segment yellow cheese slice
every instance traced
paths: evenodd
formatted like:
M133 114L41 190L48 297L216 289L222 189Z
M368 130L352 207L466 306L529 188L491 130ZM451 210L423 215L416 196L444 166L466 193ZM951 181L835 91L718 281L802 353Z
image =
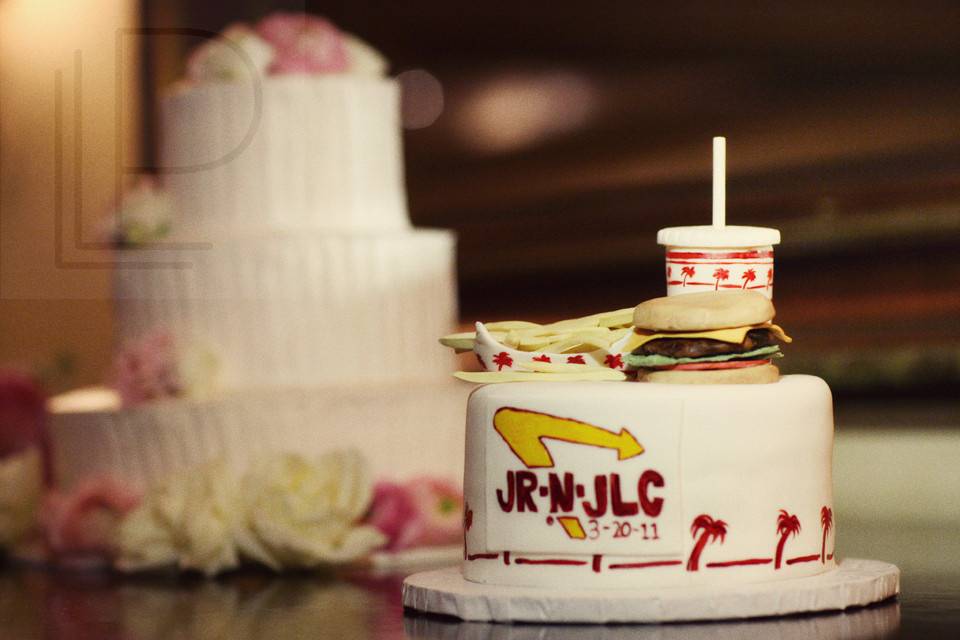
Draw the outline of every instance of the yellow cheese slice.
M504 382L545 381L561 382L566 381L621 381L626 379L626 375L621 371L610 369L590 369L579 372L562 373L556 372L512 371L494 372L454 372L454 377L464 381L482 384Z
M634 335L624 344L623 352L631 352L650 341L665 338L706 338L736 344L743 342L747 332L752 329L759 328L765 328L770 330L780 339L787 343L793 342L791 338L787 335L782 328L774 324L761 324L741 327L695 332L654 332L636 329Z

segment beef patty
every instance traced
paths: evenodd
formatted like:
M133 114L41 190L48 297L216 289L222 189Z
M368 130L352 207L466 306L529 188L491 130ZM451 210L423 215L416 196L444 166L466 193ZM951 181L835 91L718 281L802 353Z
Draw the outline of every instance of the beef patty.
M661 355L676 358L693 358L707 356L746 352L755 349L776 344L778 338L768 329L759 328L749 330L742 343L736 344L705 338L662 338L650 341L633 351L633 355Z

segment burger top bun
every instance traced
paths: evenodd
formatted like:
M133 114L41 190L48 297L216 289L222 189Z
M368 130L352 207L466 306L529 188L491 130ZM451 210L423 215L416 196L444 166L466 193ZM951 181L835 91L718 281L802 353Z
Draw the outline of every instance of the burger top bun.
M704 292L651 299L640 304L634 309L634 324L637 328L658 331L699 331L739 327L764 323L773 319L775 312L772 302L762 294L752 291L739 290L735 291Z
M776 366L768 364L744 368L709 370L675 370L653 371L642 375L641 381L655 383L680 384L761 384L778 382L779 376L779 370Z

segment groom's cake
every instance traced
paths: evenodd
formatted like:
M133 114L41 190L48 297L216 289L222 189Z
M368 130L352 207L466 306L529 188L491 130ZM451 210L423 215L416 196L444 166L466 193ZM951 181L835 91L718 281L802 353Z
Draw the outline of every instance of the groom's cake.
M662 229L657 239L667 246L667 297L647 300L636 307L543 325L520 321L477 323L475 332L445 336L440 342L459 351L473 350L484 371L456 373L460 379L489 384L473 391L467 406L463 560L458 567L412 575L404 584L403 604L415 609L473 620L549 622L647 622L755 617L843 608L875 602L898 592L898 570L879 562L835 559L832 478L833 415L831 391L822 379L805 375L782 376L773 362L791 339L773 320L773 246L781 240L776 229L725 226L721 188L715 190L713 226ZM715 185L723 185L723 139L715 139Z
M779 352L778 345L756 346L784 333L772 323L772 304L758 292L710 293L654 300L638 306L635 318L673 316L672 330L653 334L635 328L635 342L643 342L626 361L659 363L644 379L667 374L663 382L539 382L488 385L473 392L467 408L466 502L464 578L481 583L538 586L573 584L586 588L662 586L761 581L813 575L834 568L831 469L833 433L831 394L824 381L799 374L780 378L768 359ZM642 356L642 351L656 345L679 354L670 364L666 355Z

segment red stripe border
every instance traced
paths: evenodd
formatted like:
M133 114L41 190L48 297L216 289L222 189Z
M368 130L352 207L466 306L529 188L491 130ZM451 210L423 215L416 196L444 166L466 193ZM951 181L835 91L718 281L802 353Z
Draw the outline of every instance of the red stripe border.
M763 251L757 250L750 251L729 251L705 252L667 251L666 256L668 260L675 259L748 259L769 258L773 258L773 250L767 250Z
M683 560L663 560L661 561L655 561L631 563L618 563L609 565L608 569L640 569L652 567L683 565Z
M589 563L585 561L568 559L541 559L515 558L514 563L518 565L551 565L574 566L582 566Z
M748 559L718 562L712 562L705 564L709 568L724 568L737 566L760 565L769 564L773 562L773 558L753 558Z

